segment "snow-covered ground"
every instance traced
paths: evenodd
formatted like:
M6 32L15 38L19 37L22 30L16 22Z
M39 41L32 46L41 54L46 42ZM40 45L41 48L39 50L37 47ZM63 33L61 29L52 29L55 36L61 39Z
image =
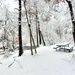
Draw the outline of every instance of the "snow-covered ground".
M70 53L66 52L62 52L54 50L53 47L54 46L48 46L44 47L41 47L37 48L37 54L34 54L33 57L30 53L30 50L25 50L23 55L20 57L17 56L18 54L17 50L16 52L12 52L14 53L8 57L7 58L2 55L0 55L0 75L75 75L75 54L74 56L75 51L74 51Z

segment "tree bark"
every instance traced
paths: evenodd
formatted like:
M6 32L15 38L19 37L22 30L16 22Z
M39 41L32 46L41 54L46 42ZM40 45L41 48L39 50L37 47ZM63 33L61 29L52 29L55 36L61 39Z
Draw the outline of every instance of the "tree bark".
M37 47L39 47L39 42L38 38L39 40L38 35L38 15L37 6L36 9L36 36L37 42L36 40L37 44ZM35 5L36 7L36 4Z
M73 9L71 1L66 0L68 4L70 11L71 18L73 27L73 34L74 44L75 42L75 22L74 18Z
M40 32L41 38L43 42L44 46L46 46L46 44L43 37L41 30Z
M15 49L14 44L14 30L13 32L13 42L12 47L13 45L13 51Z
M29 21L27 13L26 4L25 5L26 1L26 0L24 2L24 6L26 13L26 17L29 29L30 33L30 41L31 51L31 55L33 55L32 44L32 42L35 48L35 53L37 53L34 40L31 29L31 24L30 26Z
M19 55L20 57L23 53L22 44L22 32L21 28L22 30L21 25L21 0L18 0L19 4L19 16L18 20L19 24L19 31L18 29L19 33Z
M41 37L40 28L40 24L38 20L38 26L39 38L39 44L41 45L42 42Z

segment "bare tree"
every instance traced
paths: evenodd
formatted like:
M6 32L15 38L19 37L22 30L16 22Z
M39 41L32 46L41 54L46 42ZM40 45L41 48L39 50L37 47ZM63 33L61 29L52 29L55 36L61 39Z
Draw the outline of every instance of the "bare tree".
M43 40L44 47L46 45L41 31L40 28L40 23L38 15L37 4L36 5L37 2L34 3L36 11L35 17L36 15L36 30L37 42L37 47L38 47L40 43L41 45ZM49 0L49 1L50 1L51 0Z
M31 55L33 55L32 45L34 45L35 51L35 53L37 53L35 44L34 40L31 29L31 24L29 22L27 11L26 4L26 0L24 0L24 6L26 13L26 17L29 29L30 35L30 39L31 51Z
M35 7L36 11L35 17L36 15L36 37L37 47L39 47L39 40L38 29L38 14L37 7L36 3L38 2L34 2Z

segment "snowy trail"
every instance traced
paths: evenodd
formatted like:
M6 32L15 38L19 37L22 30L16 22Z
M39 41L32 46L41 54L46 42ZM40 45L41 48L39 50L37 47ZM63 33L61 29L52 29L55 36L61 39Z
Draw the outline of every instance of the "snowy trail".
M13 56L11 56L8 58L3 59L3 60L1 59L2 64L0 66L0 75L74 75L75 71L75 62L72 58L72 53L69 53L61 52L53 50L53 46L49 46L51 47L41 47L37 49L38 53L39 54L35 54L32 56L30 55L30 51L28 50L27 52L26 50L22 57L16 57L17 55L18 54L14 54ZM15 59L14 63L9 67L8 66L12 63L14 59ZM13 58L14 56L15 58Z

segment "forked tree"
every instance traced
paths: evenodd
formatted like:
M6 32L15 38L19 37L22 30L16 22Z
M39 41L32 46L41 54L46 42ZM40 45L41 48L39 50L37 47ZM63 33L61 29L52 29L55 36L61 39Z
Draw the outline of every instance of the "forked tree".
M33 55L32 44L34 46L35 52L36 53L37 53L35 44L34 39L32 34L31 25L29 22L28 14L27 11L26 4L26 0L24 0L24 6L26 15L27 23L29 28L30 38L30 43L31 51L31 55Z

